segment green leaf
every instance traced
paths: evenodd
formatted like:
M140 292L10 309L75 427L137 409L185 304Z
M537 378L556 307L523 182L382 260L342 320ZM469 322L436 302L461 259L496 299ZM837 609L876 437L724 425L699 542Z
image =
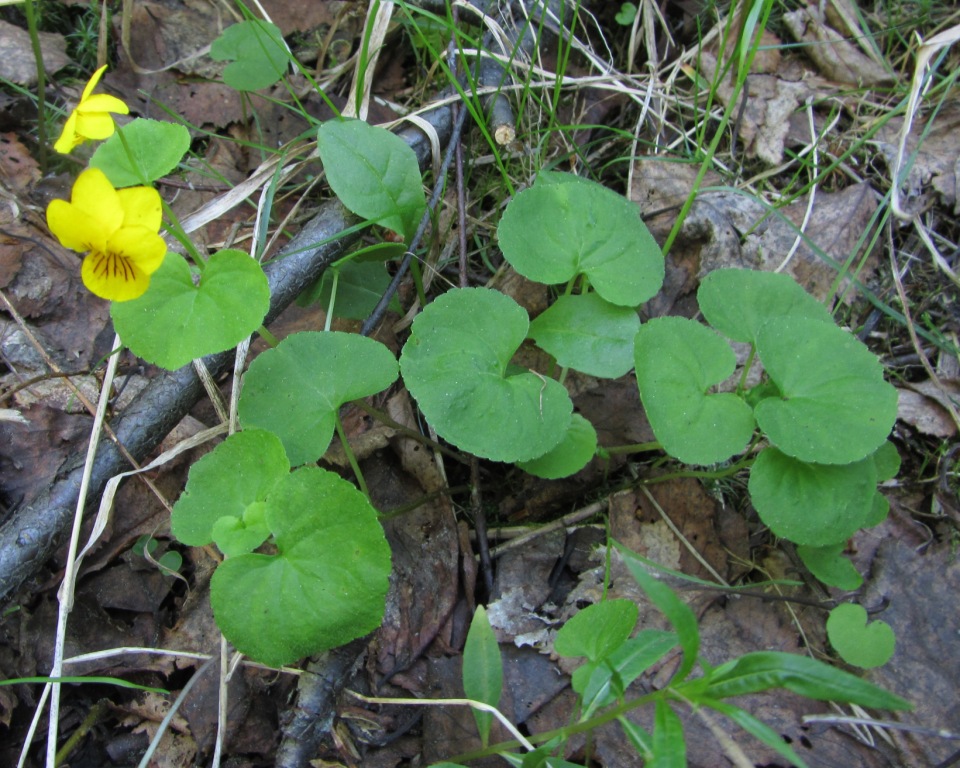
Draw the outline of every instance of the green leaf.
M326 269L321 278L309 295L304 295L299 303L302 307L317 302L326 311L330 304L330 299L336 275L336 295L334 305L334 316L339 317L361 320L370 315L391 282L391 277L382 262L351 261L338 266L333 266ZM391 310L400 311L400 305L395 296L390 305Z
M595 456L597 445L597 434L591 423L580 414L574 413L567 431L559 444L542 456L526 462L518 462L518 466L526 472L545 479L557 479L573 475L585 466Z
M230 26L211 44L210 57L217 61L230 61L223 74L224 82L233 89L240 91L254 91L268 87L281 79L290 60L290 54L285 44L280 29L272 23L255 19L249 19Z
M634 367L633 350L634 338L641 324L635 309L613 305L594 293L586 294L561 296L554 304L531 323L529 336L543 349L553 356L560 365L602 378L620 378Z
M857 704L864 707L893 710L912 709L911 705L903 699L849 673L809 657L780 652L766 651L747 654L714 669L705 692L707 697L721 699L765 691L776 688L784 688L805 697L818 700Z
M565 183L557 183L556 174L551 174L548 178L517 194L505 210L498 228L499 242L504 257L521 274L529 279L546 284L566 283L578 275L585 275L598 294L612 304L633 308L654 296L663 282L664 266L662 252L640 217L637 207L628 200L597 183L569 175Z
M655 576L649 573L644 565L634 557L633 553L621 544L615 542L616 547L623 557L628 568L639 585L658 609L665 615L677 633L677 639L683 652L683 662L673 677L673 682L680 682L688 675L696 662L699 649L699 635L696 616L690 608L680 600L672 590Z
M137 356L166 369L175 370L197 358L231 349L259 328L269 308L270 294L267 279L259 264L240 250L225 250L214 253L206 263L199 285L195 285L187 262L178 254L168 253L159 269L152 275L148 291L136 300L111 303L111 314L117 332L123 341Z
M464 451L496 461L509 462L527 461L543 455L559 444L568 431L573 406L563 385L531 372L513 374L507 369L512 357L526 337L529 323L525 310L508 297L490 289L472 288L449 290L426 307L415 320L399 361L405 384L438 434Z
M777 535L799 544L818 547L842 542L867 523L876 491L876 468L871 459L845 465L820 465L799 461L774 448L768 448L760 453L752 467L748 486L752 501L762 521Z
M237 650L266 665L279 666L344 644L375 629L381 622L391 566L390 551L373 507L357 489L337 475L315 467L304 467L286 476L267 497L266 520L277 545L278 555L246 554L224 560L211 579L210 595L216 623Z
M242 521L249 506L263 501L278 482L287 476L290 466L280 440L270 432L258 430L247 430L231 435L212 451L201 458L191 468L185 489L174 506L171 518L172 533L180 541L190 546L205 546L213 540L213 529L219 518L226 516ZM269 530L251 549L263 542L269 534Z
M755 408L757 422L773 443L785 453L803 461L825 464L849 464L871 455L885 442L896 418L898 398L895 388L883 380L883 369L876 357L854 337L834 325L804 318L787 317L769 320L758 332L757 349L764 368L780 390L781 396L764 399Z
M743 400L733 393L706 394L708 388L726 379L736 368L736 359L731 346L712 330L692 320L675 316L653 319L641 328L635 339L636 375L642 401L654 433L666 452L688 464L712 464L721 462L744 450L754 431L754 414Z
M402 235L406 242L410 241L418 226L426 207L419 165L415 154L408 144L391 132L358 120L332 120L323 124L318 131L318 149L330 186L346 207L360 217L382 225Z
M624 26L631 26L636 18L638 8L632 3L627 2L622 4L620 10L614 18L617 24Z
M622 715L618 720L628 739L642 759L649 761L652 755L652 737L640 726L634 723Z
M686 755L686 747L682 723L680 719L664 699L658 697L656 704L654 726L652 737L652 756L646 765L650 768L686 768L687 764Z
M499 646L483 606L478 606L471 623L463 651L462 668L463 686L467 698L487 704L498 708L502 690L503 678L502 661ZM493 717L492 713L472 709L476 721L483 745L487 746Z
M901 464L901 460L899 454L895 445L888 440L882 444L872 456L877 470L877 479L878 483L882 483L892 479L898 474Z
M862 577L850 561L841 554L847 545L843 542L822 547L804 546L797 546L797 552L804 564L817 579L828 585L835 586L846 591L852 591L858 589L863 582Z
M267 506L265 502L254 502L247 507L242 518L228 515L219 518L213 525L212 534L213 538L221 552L230 557L253 551L263 543L271 535L265 519Z
M791 277L785 274L743 269L721 269L710 273L702 280L698 293L698 302L703 315L712 326L732 340L756 344L758 332L768 320L787 316L805 318L834 326L834 320L825 306L808 293Z
M378 393L392 384L397 379L398 367L392 352L380 342L354 334L338 332L302 332L291 335L253 361L245 377L239 404L239 415L244 426L269 428L279 436L293 466L316 461L326 452L334 433L338 411L344 403Z
M184 125L142 118L138 118L123 126L97 148L90 160L90 166L102 170L113 186L117 188L148 184L164 176L176 168L190 146L190 133ZM123 144L120 133L130 151Z
M869 528L878 525L885 520L889 513L890 506L888 500L881 492L877 491L874 495L870 511L862 527Z
M845 603L835 607L830 613L826 623L827 633L830 643L846 663L863 668L872 668L884 665L892 658L895 648L895 635L891 627L883 621L868 622L867 611L860 605L852 603Z
M807 765L785 741L780 734L747 712L728 703L706 699L698 699L698 703L711 708L723 714L747 732L788 760L795 768L807 768Z
M615 599L592 604L577 613L558 631L554 643L554 649L557 654L568 657L584 656L594 662L605 658L625 642L633 631L640 612L635 603L626 599Z

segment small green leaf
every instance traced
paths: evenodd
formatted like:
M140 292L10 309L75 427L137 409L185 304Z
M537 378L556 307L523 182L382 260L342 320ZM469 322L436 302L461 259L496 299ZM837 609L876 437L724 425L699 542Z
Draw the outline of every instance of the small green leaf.
M654 433L666 452L689 464L712 464L721 462L744 450L754 431L753 413L744 401L733 393L706 394L708 388L726 379L735 370L736 358L730 346L712 330L692 320L678 317L665 317L652 320L641 328L635 339L636 375L642 401Z
M678 598L672 590L655 576L649 573L646 568L629 549L615 542L616 547L623 557L626 564L634 578L657 608L665 615L675 630L683 653L683 662L673 677L673 682L680 682L689 674L697 660L700 642L696 616L690 608Z
M895 445L888 440L881 445L873 455L873 459L877 470L877 479L878 483L882 483L892 479L898 474L901 464L901 460L899 454Z
M195 285L187 262L178 254L168 253L158 271L152 275L149 288L140 298L125 302L112 302L111 313L116 330L125 344L139 357L169 370L174 370L198 358L230 349L255 331L262 323L270 304L269 284L261 266L242 251L224 250L213 255L206 263L199 285Z
M664 264L661 250L640 217L637 207L623 197L597 183L569 175L565 183L557 183L556 174L552 174L542 182L517 194L505 210L498 228L499 242L505 258L518 272L529 279L548 284L566 283L578 275L586 275L595 291L610 303L627 307L635 307L651 298L659 290L663 280Z
M375 629L381 622L391 566L390 550L373 507L357 489L337 475L315 467L305 467L287 475L268 495L266 520L277 545L278 555L244 554L224 560L211 579L210 596L216 622L228 640L241 652L269 666L279 666L344 644Z
M878 490L874 495L870 511L862 527L867 528L873 527L883 522L889 514L890 506L888 499Z
M805 697L818 700L857 704L864 707L894 710L913 708L905 700L849 673L809 657L786 653L769 651L747 654L714 669L705 693L708 697L720 699L760 692L776 688L784 688Z
M797 546L797 553L805 565L816 578L825 584L849 591L858 589L863 581L862 577L850 561L842 555L846 545L842 542L833 545L821 547L805 546Z
M799 461L773 448L766 448L757 458L751 470L749 485L750 496L760 518L777 535L799 544L818 547L842 542L867 523L876 491L876 468L871 459L845 465L820 465Z
M233 89L240 91L254 91L268 87L280 80L290 59L290 54L286 47L280 29L272 23L256 19L250 19L231 25L211 44L210 57L217 61L230 61L223 74L224 82Z
M895 646L895 635L890 626L882 621L868 622L867 612L862 606L852 603L845 603L835 607L830 613L826 623L827 634L831 644L845 662L852 665L863 668L874 668L887 663L894 654Z
M518 466L527 473L546 479L557 479L570 476L582 469L595 456L597 445L597 434L591 423L580 414L574 413L567 431L560 443L544 455L527 462L518 462Z
M834 325L804 318L787 317L769 320L758 332L757 349L764 367L781 392L781 396L764 399L755 408L757 422L773 443L785 453L800 460L825 464L849 464L871 455L884 443L896 419L898 398L895 388L883 379L883 370L877 358L857 339Z
M271 535L266 523L265 515L267 507L266 503L261 501L250 504L245 510L242 519L229 515L221 517L214 523L212 531L213 539L220 551L231 557L253 551L263 543Z
M507 366L527 334L529 323L526 312L512 299L494 290L479 288L447 290L416 317L400 360L403 381L438 434L461 449L481 457L504 462L526 461L544 455L563 440L571 421L572 403L564 387L556 381L530 372L512 373Z
M273 433L259 430L246 430L231 435L212 451L201 458L191 467L185 490L174 506L171 518L172 533L180 541L190 546L205 546L214 539L213 529L219 519L225 516L241 521L251 505L264 501L275 485L289 474L290 466L280 440ZM269 534L269 530L251 549L263 542Z
M577 613L559 630L554 642L554 649L557 654L568 657L584 656L595 662L605 658L624 643L633 631L639 614L636 604L626 599L614 599L590 605Z
M641 324L635 309L613 305L594 293L577 295L561 296L554 304L531 323L529 336L543 349L553 356L560 365L602 378L620 378L634 367L633 350L634 338Z
M616 23L622 26L631 26L636 18L638 8L632 3L622 3L620 11L616 14L615 19Z
M723 714L747 732L788 760L795 768L807 768L807 765L784 740L783 736L747 712L728 703L706 699L699 699L698 703L711 708Z
M345 206L358 216L386 227L402 235L408 243L415 233L426 207L419 165L415 154L408 144L388 130L357 120L332 120L323 124L318 131L318 149L330 186Z
M302 307L316 302L326 311L330 304L330 299L336 274L336 295L334 305L334 316L357 320L365 319L374 309L391 282L391 277L382 262L355 261L351 260L339 266L333 266L325 270L321 279L309 295L302 296L298 302ZM391 302L390 308L397 311L401 308L395 296Z
M789 316L806 318L831 325L835 322L828 310L787 274L741 269L721 269L710 273L702 280L698 293L698 302L703 315L712 326L732 340L756 344L758 332L768 320Z
M251 365L246 375L239 403L239 415L245 427L269 428L279 436L293 466L316 461L327 451L334 432L339 408L345 403L380 392L396 380L398 369L393 353L382 343L359 335L339 332L300 332L287 337L275 348L265 351Z
M650 768L686 768L687 764L686 755L686 747L682 722L665 699L658 698L656 702L654 726L652 737L652 756L646 765Z
M190 146L190 133L184 125L142 118L138 118L117 129L116 133L99 146L92 156L89 165L103 171L113 186L118 188L148 184L166 175L176 168ZM126 148L121 140L121 134L126 143Z
M471 623L464 647L462 669L464 691L467 697L498 708L502 690L503 678L502 661L499 646L483 606L478 606ZM488 744L493 715L488 712L473 710L484 747Z

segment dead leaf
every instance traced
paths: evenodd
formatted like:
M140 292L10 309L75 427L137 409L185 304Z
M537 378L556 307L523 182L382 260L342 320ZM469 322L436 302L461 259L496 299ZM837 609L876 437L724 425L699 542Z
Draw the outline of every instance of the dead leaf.
M813 61L822 75L835 82L860 87L890 86L896 78L872 58L863 53L855 44L828 25L824 16L816 5L809 5L798 10L784 14L783 18L787 27L798 43L803 44L803 50Z
M37 83L37 65L28 31L0 19L0 78L22 86L31 87ZM45 71L50 74L57 72L70 64L71 60L66 53L66 40L61 34L49 32L39 32L40 46Z
M934 382L928 380L921 382L908 384L898 389L898 408L897 419L914 427L921 433L944 439L952 437L957 433L957 428L948 411L943 405L946 396ZM953 408L957 408L960 403L960 386L957 382L943 381L944 386L954 394Z
M4 185L14 193L22 193L29 189L41 176L39 165L19 139L15 133L0 134L0 176L4 181Z

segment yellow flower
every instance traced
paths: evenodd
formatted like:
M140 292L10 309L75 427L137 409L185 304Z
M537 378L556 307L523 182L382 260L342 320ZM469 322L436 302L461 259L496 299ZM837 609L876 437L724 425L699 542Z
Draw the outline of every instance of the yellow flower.
M68 154L85 140L99 140L106 139L114 133L115 125L111 113L129 114L129 108L122 100L107 94L91 94L107 68L105 64L95 72L83 90L80 101L68 117L61 135L55 144L53 149L62 154Z
M144 186L116 190L101 170L91 167L79 175L72 189L71 201L53 200L47 208L47 224L63 246L79 252L87 252L81 270L83 282L90 291L101 298L114 301L128 301L141 296L148 288L151 274L162 265L167 246L159 234L162 217L161 199L156 189Z

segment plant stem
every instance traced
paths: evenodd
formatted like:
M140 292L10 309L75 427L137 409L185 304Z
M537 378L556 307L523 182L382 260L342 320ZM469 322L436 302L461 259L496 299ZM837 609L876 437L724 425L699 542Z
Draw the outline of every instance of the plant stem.
M343 448L347 459L354 473L361 491L369 501L370 497L368 489L356 458L349 444L345 434L339 414L336 414L335 428Z
M39 158L42 174L46 175L48 168L46 125L45 70L37 25L37 18L33 0L25 0L24 7L28 29L37 70L37 94Z
M633 444L610 447L605 447L603 450L608 454L625 454L646 452L661 451L662 447L660 443L656 441Z

